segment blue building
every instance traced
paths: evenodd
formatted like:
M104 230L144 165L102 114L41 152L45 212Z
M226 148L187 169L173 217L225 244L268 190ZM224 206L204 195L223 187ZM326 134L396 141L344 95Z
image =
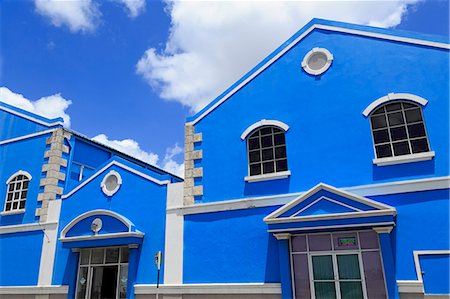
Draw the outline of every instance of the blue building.
M0 296L7 298L193 298L369 298L448 298L450 294L449 169L449 38L314 19L201 111L187 120L185 128L185 180L99 144L75 132L62 128L60 119L46 119L0 103L0 181L6 182L0 194L4 201L0 231ZM158 252L162 253L160 286L154 260Z

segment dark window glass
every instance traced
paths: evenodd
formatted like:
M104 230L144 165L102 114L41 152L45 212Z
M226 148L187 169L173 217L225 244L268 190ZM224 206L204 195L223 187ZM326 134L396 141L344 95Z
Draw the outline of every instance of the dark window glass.
M400 127L392 128L390 130L392 140L395 141L400 140L407 139L407 137L406 128L403 126Z
M384 144L386 145L382 145L376 146L376 151L378 159L379 158L389 157L392 156L392 153L390 144Z
M14 185L12 182L9 186L9 189L7 190L12 191L14 190Z
M376 110L371 114L374 115L375 115L384 113L385 109L384 106Z
M386 111L388 112L401 110L401 103L392 103L394 104L390 104L386 105Z
M409 145L407 141L402 142L394 143L393 142L394 154L396 156L410 154L410 152Z
M15 192L14 195L14 199L16 199L14 200L19 199L20 192L19 194L19 192Z
M386 119L385 115L383 114L384 115L379 115L371 117L372 128L374 129L383 128L387 126Z
M21 195L21 199L25 199L27 194L27 191L22 191Z
M399 124L404 124L403 113L401 112L395 112L397 113L392 113L388 114L389 124L390 126L401 125Z
M15 180L23 180L24 178L24 176L23 175L19 175Z
M405 111L405 112L407 123L418 122L418 121L422 121L421 113L420 108L416 108L418 109L409 110Z
M285 134L281 129L273 127L264 127L251 134L248 140L248 150L249 152L248 157L250 166L249 171L250 175L256 175L284 171L288 170L286 155L286 147Z
M408 125L408 130L410 138L422 137L425 136L425 129L423 123L417 123L419 124Z
M28 188L28 180L27 180L23 182L23 188L26 189Z
M418 153L425 152L429 151L427 140L428 139L425 138L421 139L411 140L412 149L413 153Z
M383 129L383 130L374 131L373 133L374 139L375 144L383 143L385 142L389 142L389 134L387 129Z
M252 164L254 165L250 165L250 175L257 175L261 174L261 164Z
M11 202L8 202L6 205L5 211L6 210L7 211L11 210Z
M403 102L403 105L405 109L414 108L418 107L417 105L408 103L407 102Z
M25 206L25 201L20 201L19 209L23 209Z
M17 209L18 205L18 203L19 202L15 201L13 203L13 208L14 210Z
M12 193L8 193L7 197L7 201L11 201L13 196L13 194Z

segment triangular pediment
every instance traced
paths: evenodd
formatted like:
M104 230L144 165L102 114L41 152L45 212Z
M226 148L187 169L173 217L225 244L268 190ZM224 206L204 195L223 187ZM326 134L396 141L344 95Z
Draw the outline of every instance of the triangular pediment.
M389 215L395 215L396 209L392 207L365 197L353 194L325 184L320 183L294 200L281 207L263 219L267 223L280 223L321 220L376 216Z

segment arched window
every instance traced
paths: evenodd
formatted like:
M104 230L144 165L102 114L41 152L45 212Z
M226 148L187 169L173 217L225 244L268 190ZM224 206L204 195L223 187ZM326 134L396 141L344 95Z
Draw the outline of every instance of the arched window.
M31 177L28 173L23 171L20 171L9 178L7 182L7 191L4 210L6 212L11 211L22 210L25 208L25 204L27 195L29 181L30 181Z
M405 101L397 101L393 102L389 102L373 110L370 115L370 120L375 152L377 159L383 158L407 155L428 152L430 151L429 141L428 140L421 107L413 102Z
M285 132L284 130L275 126L262 126L247 136L248 159L249 163L249 175L252 176L288 171L286 151Z

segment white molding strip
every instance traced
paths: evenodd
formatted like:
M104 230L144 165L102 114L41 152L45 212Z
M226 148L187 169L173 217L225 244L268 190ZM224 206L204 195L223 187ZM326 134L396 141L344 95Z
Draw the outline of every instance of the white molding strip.
M68 286L64 286L58 285L60 286L0 286L0 294L3 295L38 295L59 294L68 294Z
M413 94L405 93L389 93L388 95L381 97L374 101L368 106L367 106L363 112L363 114L365 117L369 116L372 112L374 110L381 105L382 105L389 102L399 100L408 100L416 103L422 106L423 106L427 105L428 101L425 99L419 96Z
M159 286L158 290L154 284L136 284L134 287L136 295L153 294L159 293L160 294L260 294L281 294L281 284L277 283L221 283L219 284L176 284L172 285L164 284Z
M400 164L416 162L423 161L432 160L435 156L435 151L431 151L429 152L417 153L413 154L398 156L389 157L383 158L379 158L373 159L373 164L375 164L378 166L384 166Z
M413 44L450 50L450 45L445 43L435 42L430 41L384 34L364 31L360 30L350 29L327 25L314 24L284 48L280 52L251 74L248 78L244 80L215 103L196 118L193 120L187 123L187 125L194 125L214 110L239 90L282 56L315 29L320 29L325 30L368 37Z
M166 185L170 183L170 181L168 180L159 180L132 168L117 161L112 161L109 163L94 174L67 194L62 195L61 198L64 199L69 197L82 188L87 184L93 180L102 173L110 167L113 166L117 166L137 175L141 176L143 178L153 182L159 185Z
M315 230L330 229L337 228L341 229L342 228L363 227L369 227L373 228L377 226L393 226L396 224L393 222L382 222L378 223L363 223L353 224L339 225L321 226L307 227L299 228L277 229L272 229L267 231L270 233L280 233L278 232L284 233L292 231L306 231Z
M265 207L283 205L288 203L305 192L298 192L296 193L291 193L278 195L228 200L216 202L200 204L196 204L189 206L181 206L168 208L166 212L170 213L175 212L185 214L183 215L206 213L253 208ZM410 180L393 182L346 187L338 188L361 196L372 196L414 192L446 189L450 189L450 176Z
M250 175L245 177L244 180L249 183L252 183L265 181L272 180L283 179L288 178L291 174L292 173L288 170L286 171L278 172L265 174L257 175L250 176Z
M30 134L17 137L1 141L0 140L0 145L16 142L27 139L43 135L52 133L55 129L51 129L47 130ZM1 105L0 107L1 109Z
M144 237L144 233L140 232L123 232L119 233L113 233L94 235L87 236L67 237L66 237L58 239L62 242L68 242L85 241L89 241L107 239L113 238L134 237L142 238Z
M276 120L270 120L262 119L262 120L255 123L249 126L241 135L241 139L244 140L246 139L248 135L256 129L263 126L275 126L280 128L285 131L285 132L289 130L289 126L286 124L280 121Z
M50 228L50 229L58 224L57 222L48 222L43 224L37 223L24 224L14 225L0 226L0 234L7 234L24 232L37 231L41 230L42 231L45 229Z
M3 110L10 113L34 122L45 126L50 127L54 126L59 125L63 126L63 122L59 121L51 123L39 119L25 114L6 107L4 107L0 105L0 110Z
M398 292L401 293L417 293L424 294L424 286L422 281L410 280L397 280Z

